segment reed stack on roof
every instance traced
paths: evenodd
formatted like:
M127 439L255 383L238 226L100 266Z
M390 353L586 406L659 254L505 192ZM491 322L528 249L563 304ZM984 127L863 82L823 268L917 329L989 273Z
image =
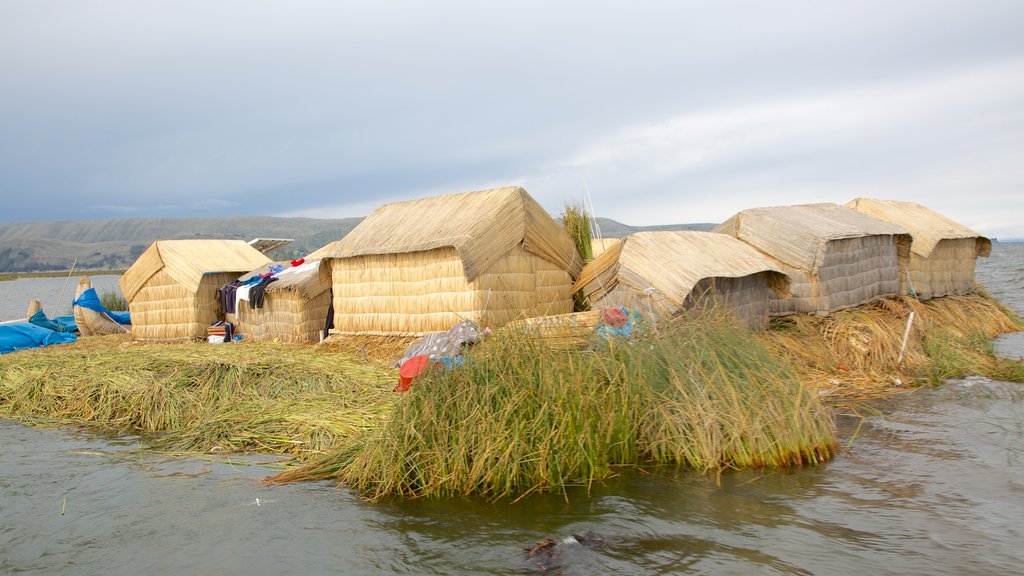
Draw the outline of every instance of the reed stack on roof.
M690 307L713 305L729 311L752 329L764 329L768 325L770 296L788 297L789 279L772 261L747 244L726 235L692 231L635 232L604 251L584 268L573 289L582 291L591 308L610 306L625 306L657 319L667 319Z
M905 228L838 205L824 203L747 209L734 215L712 230L742 240L773 259L791 279L791 297L787 299L773 298L770 303L772 316L802 313L821 315L862 304L880 297L897 295L900 291L900 278L909 266L911 237Z
M845 205L851 209L900 226L908 230L913 238L908 272L901 275L901 293L906 294L912 293L922 300L941 296L970 294L976 291L975 268L977 256L988 257L991 251L991 241L973 230L929 209L921 204L904 201L858 198Z
M325 330L331 299L331 276L329 268L323 260L308 260L296 267L291 267L289 262L280 262L286 268L274 276L278 279L267 285L263 305L258 308L251 308L246 301L239 301L236 309L234 331L248 340L272 340L307 343L318 342ZM267 273L272 265L268 264L238 278L244 280Z
M159 240L150 245L121 277L120 288L128 304L132 320L132 333L135 340L152 341L179 341L205 338L207 326L219 319L220 307L217 290L242 274L269 263L270 259L241 240L196 239L192 240Z
M309 257L331 260L335 334L414 335L446 330L466 318L495 328L518 318L572 312L571 286L582 267L581 257L564 229L521 187L511 187L418 199L381 206L342 239L312 253Z

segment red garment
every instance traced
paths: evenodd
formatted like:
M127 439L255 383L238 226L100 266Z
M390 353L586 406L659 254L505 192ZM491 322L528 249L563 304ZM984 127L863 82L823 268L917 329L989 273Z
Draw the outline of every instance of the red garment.
M609 306L602 309L601 321L605 324L617 328L621 328L626 325L628 318L627 316L620 307Z
M295 267L299 266L304 263L304 258L302 258L295 260L291 260L291 267Z

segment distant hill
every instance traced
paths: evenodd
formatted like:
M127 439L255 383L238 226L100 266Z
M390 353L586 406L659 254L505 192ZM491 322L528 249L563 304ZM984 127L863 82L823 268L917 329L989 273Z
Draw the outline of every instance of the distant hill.
M125 269L155 240L166 239L214 238L250 240L257 238L292 238L294 243L271 253L270 257L279 260L298 258L344 236L362 221L361 217L335 219L261 217L233 217L229 218L135 218L101 221L64 221L0 223L0 273L68 270L74 264L78 270ZM653 226L631 226L606 218L597 218L603 237L621 237L637 231L660 230L709 230L715 224L688 224Z

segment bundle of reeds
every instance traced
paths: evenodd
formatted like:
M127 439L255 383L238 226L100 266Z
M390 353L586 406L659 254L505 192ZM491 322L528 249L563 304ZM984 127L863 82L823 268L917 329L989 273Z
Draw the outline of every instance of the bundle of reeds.
M804 464L829 459L836 447L832 416L796 378L796 374L746 331L718 316L707 314L679 321L650 334L604 345L601 350L560 350L546 345L543 339L525 337L521 331L503 331L473 351L459 370L428 372L398 404L384 427L357 437L338 450L271 479L278 482L330 478L339 479L370 497L481 494L496 498L589 483L611 475L615 466L672 463L704 470Z

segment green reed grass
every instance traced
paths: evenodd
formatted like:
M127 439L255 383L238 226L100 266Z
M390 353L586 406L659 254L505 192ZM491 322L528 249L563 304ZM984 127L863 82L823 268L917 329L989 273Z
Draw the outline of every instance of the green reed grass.
M107 310L116 311L128 311L128 304L126 300L119 292L106 290L100 294L100 302Z
M153 433L151 445L173 450L274 452L300 455L323 452L358 432L375 427L392 406L394 371L378 365L362 363L345 354L326 353L307 346L266 343L123 345L64 345L0 356L0 415L29 421L40 418L61 420L109 430Z
M480 494L493 498L585 485L610 476L618 465L677 464L702 470L807 464L829 459L836 445L832 415L796 380L795 373L744 330L718 317L707 315L660 327L657 334L641 334L630 340L598 341L587 351L556 350L520 334L500 333L476 350L458 370L428 372L398 404L385 426L355 438L339 450L271 479L275 481L336 478L374 499L389 495L422 496Z

